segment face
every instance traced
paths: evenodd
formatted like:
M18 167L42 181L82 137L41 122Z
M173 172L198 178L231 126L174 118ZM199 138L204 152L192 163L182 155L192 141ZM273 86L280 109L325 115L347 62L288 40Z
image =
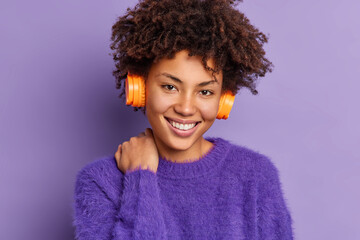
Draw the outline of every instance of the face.
M210 72L204 69L200 56L188 56L188 52L184 50L177 53L174 59L163 59L151 66L146 83L146 115L149 122L151 124L154 136L160 154L168 158L173 155L181 153L185 156L195 156L204 142L203 134L208 130L215 120L217 115L221 93L223 75L221 71L216 75L217 82ZM212 58L207 63L209 67L214 68L214 62Z

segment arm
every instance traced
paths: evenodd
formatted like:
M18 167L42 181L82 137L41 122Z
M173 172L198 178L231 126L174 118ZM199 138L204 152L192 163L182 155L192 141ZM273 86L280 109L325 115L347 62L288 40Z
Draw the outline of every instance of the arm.
M107 194L105 189L92 177L83 172L78 175L75 188L75 207L74 225L76 228L76 239L81 240L85 240L93 239L99 240L142 239L165 239L165 228L157 183L156 174L148 170L138 169L133 171L129 171L123 176L122 187L122 194L120 198L120 203L114 203Z
M257 217L258 226L257 227L258 239L267 240L267 239L286 240L293 240L293 235L292 224L293 222L285 201L278 174L278 170L267 158L263 165L263 168L259 170L258 181Z

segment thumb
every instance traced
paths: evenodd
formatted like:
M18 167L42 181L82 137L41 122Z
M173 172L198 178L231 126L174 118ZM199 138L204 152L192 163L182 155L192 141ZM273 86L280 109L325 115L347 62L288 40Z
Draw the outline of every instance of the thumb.
M118 162L120 160L121 152L122 147L121 144L119 144L118 149L114 156Z

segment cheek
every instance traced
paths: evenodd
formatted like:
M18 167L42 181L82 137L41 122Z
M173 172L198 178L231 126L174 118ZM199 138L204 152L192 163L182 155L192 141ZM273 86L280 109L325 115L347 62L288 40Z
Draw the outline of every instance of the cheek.
M203 118L206 120L211 120L211 121L215 119L217 115L218 109L218 102L216 101L214 101L210 103L208 102L205 104L201 104L199 107L199 109Z
M164 95L158 93L150 90L146 95L146 109L149 114L159 114L163 113L167 111L171 105L168 99L165 98Z

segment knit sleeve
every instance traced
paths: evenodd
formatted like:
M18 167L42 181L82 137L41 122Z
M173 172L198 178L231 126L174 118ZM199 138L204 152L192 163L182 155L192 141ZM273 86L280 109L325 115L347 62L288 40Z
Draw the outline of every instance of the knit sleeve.
M269 159L266 158L262 165L262 169L258 171L258 188L257 211L257 231L258 239L267 240L273 239L282 240L293 240L293 234L292 225L293 221L285 201L279 178L278 170Z
M93 178L84 173L78 175L75 186L74 219L74 225L76 229L76 239L81 240L88 240L92 239L101 240L140 239L165 239L165 227L160 200L156 174L149 170L137 169L136 170L127 172L123 175L122 188L122 192L118 203L113 202L107 193L106 189Z

